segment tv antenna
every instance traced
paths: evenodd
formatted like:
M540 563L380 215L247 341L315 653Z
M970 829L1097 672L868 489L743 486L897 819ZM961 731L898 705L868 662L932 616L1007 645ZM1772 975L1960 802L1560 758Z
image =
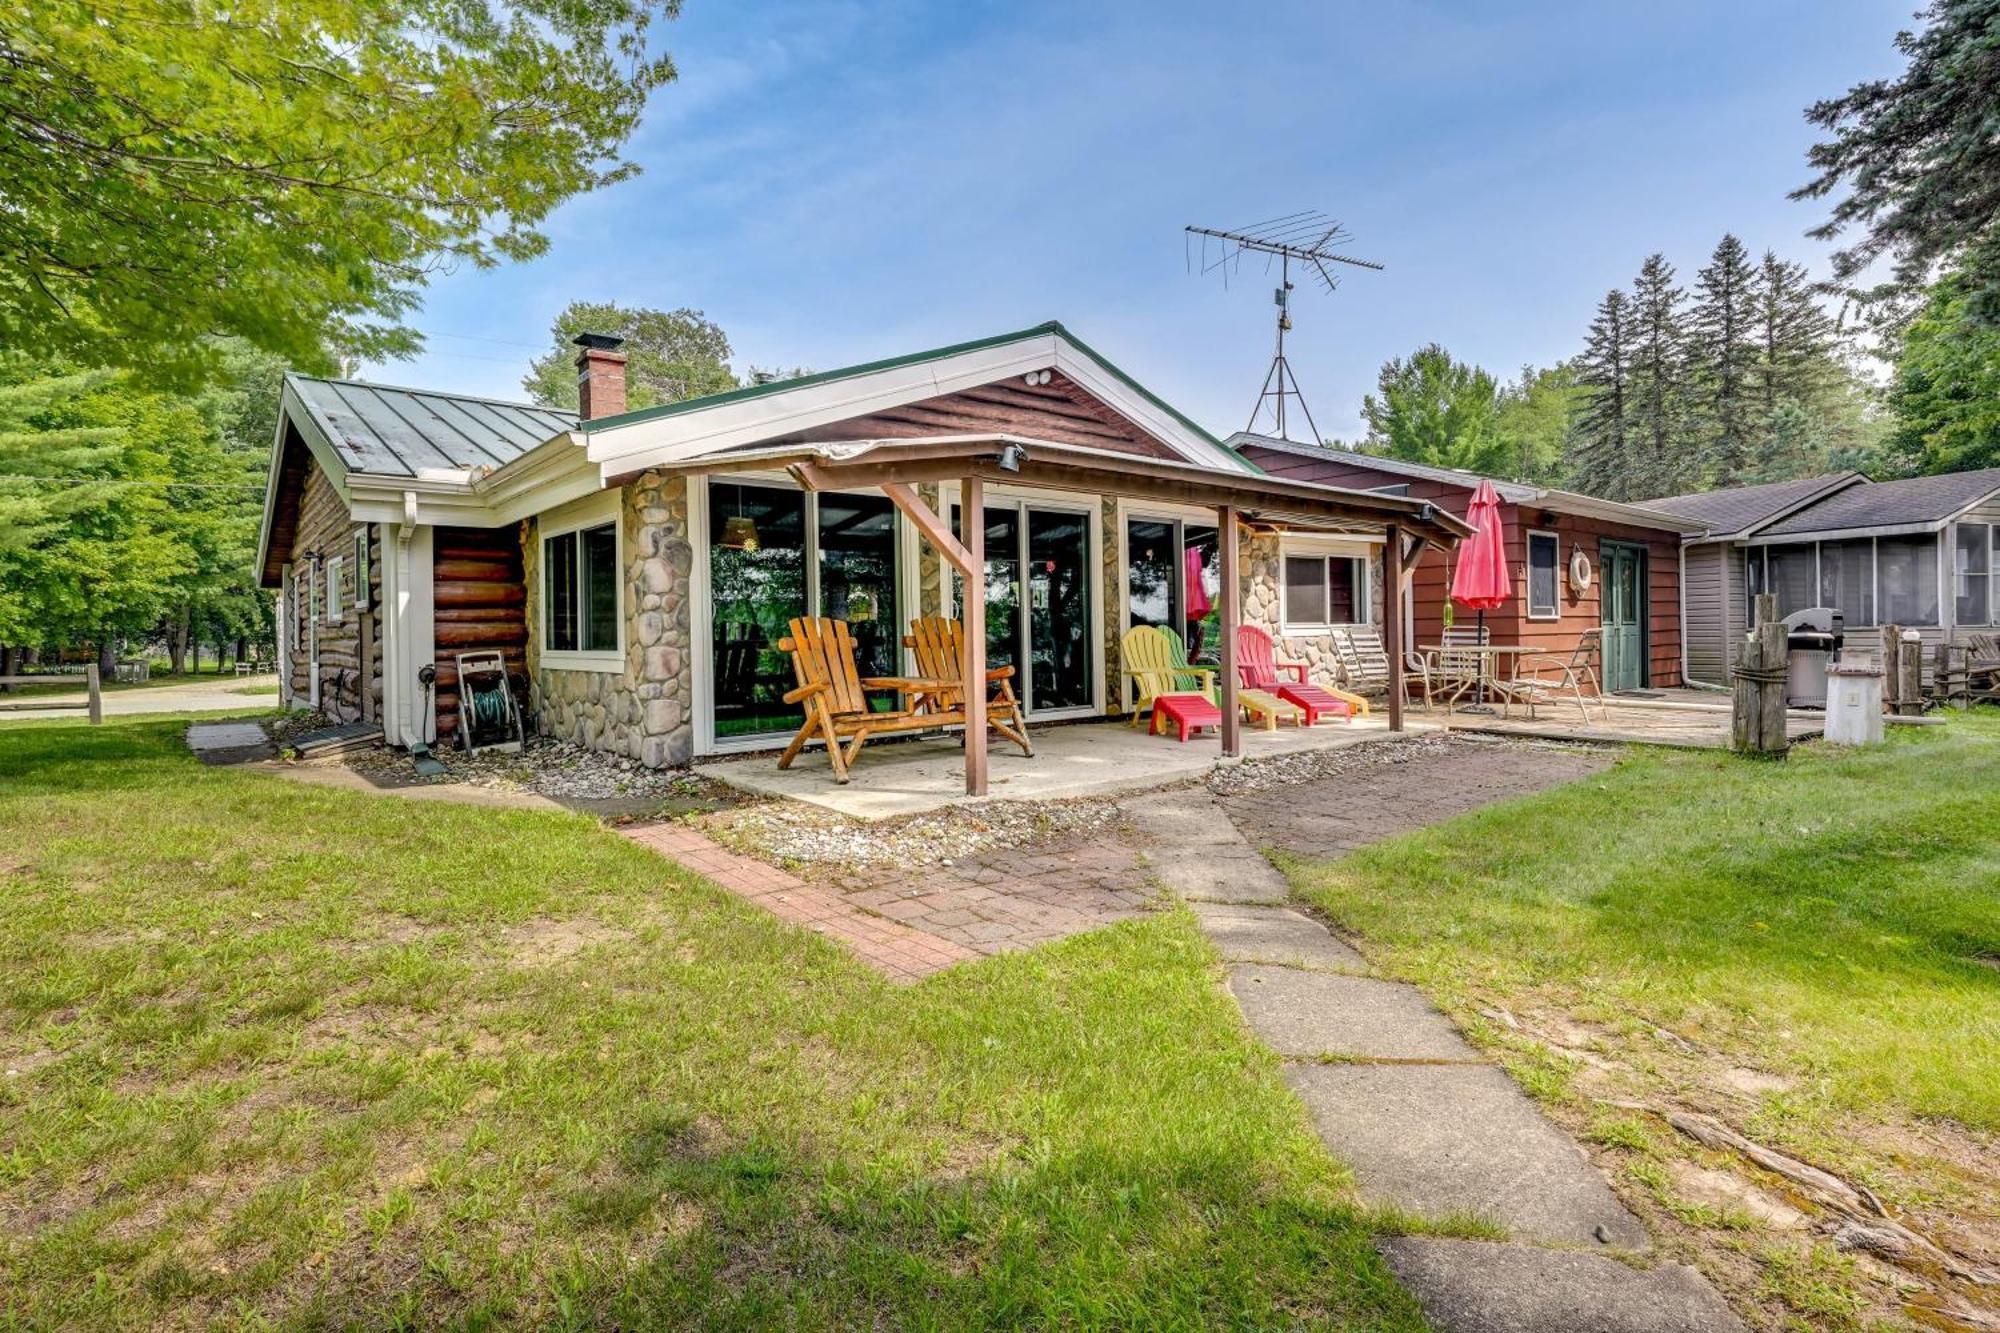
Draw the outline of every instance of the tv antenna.
M1385 266L1339 253L1334 249L1352 238L1340 222L1317 210L1290 214L1231 231L1189 225L1185 231L1201 238L1201 274L1221 270L1225 285L1246 254L1263 255L1267 274L1275 258L1281 280L1273 295L1277 310L1275 355L1246 430L1254 432L1269 403L1276 438L1288 440L1288 400L1295 400L1316 445L1322 441L1286 355L1285 340L1292 327L1290 266L1296 259L1329 295L1339 286L1337 272L1328 265L1346 265L1380 272Z

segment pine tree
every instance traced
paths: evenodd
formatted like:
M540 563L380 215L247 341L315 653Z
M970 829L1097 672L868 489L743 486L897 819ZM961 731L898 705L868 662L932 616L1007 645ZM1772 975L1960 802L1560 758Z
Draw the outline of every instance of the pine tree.
M1723 487L1737 485L1756 468L1758 448L1769 428L1769 414L1761 424L1754 409L1751 379L1758 348L1752 336L1757 310L1756 277L1743 244L1733 235L1725 234L1699 275L1689 321L1692 387L1699 400L1699 428L1705 464L1712 485Z
M1687 371L1689 335L1684 314L1685 290L1674 283L1675 271L1662 254L1656 253L1645 259L1633 290L1634 366L1631 466L1626 469L1624 483L1629 496L1677 494L1699 488L1703 481L1699 457L1689 448Z
M1588 332L1586 346L1577 363L1578 381L1583 390L1583 403L1571 438L1566 469L1571 484L1586 493L1616 499L1628 498L1629 440L1632 411L1632 364L1634 351L1631 300L1623 290L1613 289L1601 300Z
M1816 299L1804 266L1782 260L1773 252L1765 252L1757 275L1753 338L1757 346L1753 391L1759 413L1767 423L1775 419L1786 399L1811 407L1839 380L1842 371L1835 357L1836 336L1833 322Z

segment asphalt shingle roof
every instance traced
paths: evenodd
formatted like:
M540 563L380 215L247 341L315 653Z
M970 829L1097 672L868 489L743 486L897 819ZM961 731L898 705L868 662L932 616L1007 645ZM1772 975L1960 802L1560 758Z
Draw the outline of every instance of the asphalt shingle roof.
M475 397L358 382L290 375L288 382L350 471L413 477L426 470L453 470L502 465L577 425L575 412Z
M1858 528L1885 527L1939 522L2000 490L2000 468L1918 477L1851 487L1807 507L1762 531L1761 535L1788 535Z
M1857 474L1839 473L1787 481L1639 501L1642 507L1664 511L1708 524L1711 537L1743 532Z

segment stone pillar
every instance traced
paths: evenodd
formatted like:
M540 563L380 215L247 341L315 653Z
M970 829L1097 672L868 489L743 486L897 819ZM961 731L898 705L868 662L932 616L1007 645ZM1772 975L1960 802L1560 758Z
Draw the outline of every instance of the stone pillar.
M693 559L685 478L647 473L626 488L625 516L631 608L627 640L627 673L639 708L630 754L650 768L687 765L693 757L692 632L690 593Z

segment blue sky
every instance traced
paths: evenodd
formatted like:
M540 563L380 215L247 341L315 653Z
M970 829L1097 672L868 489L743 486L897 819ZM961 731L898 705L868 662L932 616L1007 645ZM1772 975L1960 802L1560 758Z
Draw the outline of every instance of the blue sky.
M574 298L704 310L731 335L739 365L834 367L1059 319L1147 385L1219 433L1243 427L1271 355L1270 279L1248 265L1230 286L1188 272L1184 224L1231 226L1312 207L1340 217L1355 236L1349 251L1388 265L1383 273L1353 272L1332 298L1300 287L1290 352L1321 432L1350 439L1381 362L1432 340L1501 374L1571 355L1603 290L1629 281L1645 253L1662 249L1689 280L1724 230L1822 270L1825 247L1804 237L1821 208L1784 197L1806 178L1804 106L1898 67L1890 42L1915 0L1738 0L1734 3L1422 4L947 4L686 0L683 17L660 30L681 78L658 92L627 153L644 168L638 179L570 203L549 222L550 254L530 264L436 278L415 324L430 340L419 361L365 368L367 378L513 397L556 312Z

